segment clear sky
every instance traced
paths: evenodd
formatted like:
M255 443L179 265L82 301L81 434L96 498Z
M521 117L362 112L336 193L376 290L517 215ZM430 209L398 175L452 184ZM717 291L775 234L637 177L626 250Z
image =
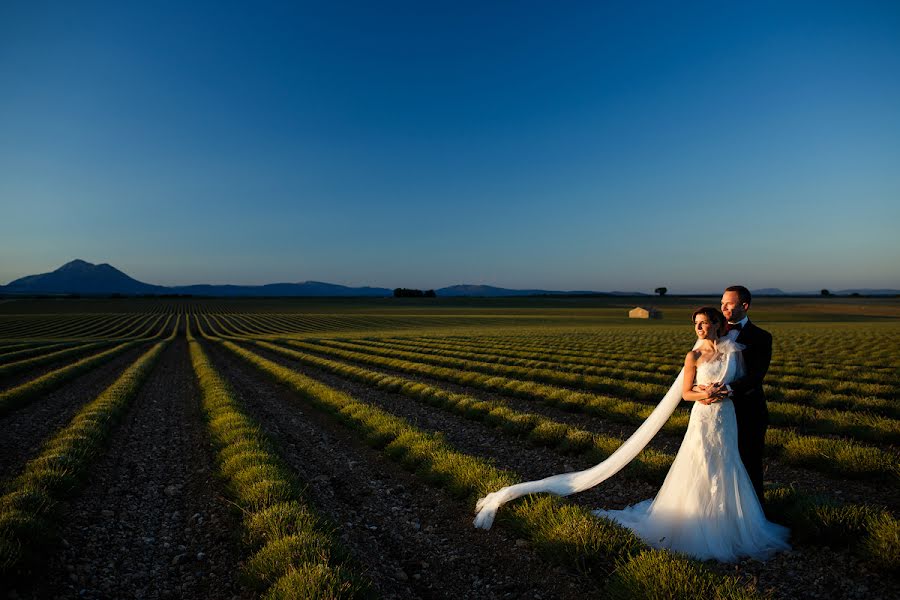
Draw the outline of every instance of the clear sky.
M136 278L154 284L224 283L245 284L315 280L351 285L434 288L463 283L550 289L714 291L733 283L794 290L900 286L900 2L439 2L75 2L5 1L0 4L0 282L57 268L73 258L110 263Z

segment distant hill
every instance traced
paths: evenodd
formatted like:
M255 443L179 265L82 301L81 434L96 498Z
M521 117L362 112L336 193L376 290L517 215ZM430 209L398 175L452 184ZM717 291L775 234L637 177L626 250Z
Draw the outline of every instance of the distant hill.
M586 295L602 296L619 295L645 295L637 292L613 292L609 293L590 291L559 291L532 289L518 290L485 285L461 284L437 289L436 294L440 297L499 297L545 295L569 295L573 296Z
M316 281L308 281L293 283L275 283L255 286L217 285L159 286L138 281L106 263L97 265L76 258L52 272L19 278L0 288L0 294L95 295L175 295L242 297L388 297L393 295L393 289L374 287L352 287ZM460 284L435 290L438 297L513 297L536 296L652 296L641 292L562 291L537 289L512 289L486 285ZM849 289L832 291L832 295L847 296L855 293L864 296L885 296L900 295L900 289ZM751 291L756 296L819 295L820 291L808 292L785 292L778 288L763 288ZM718 295L718 291L707 295Z
M863 289L851 289L839 290L831 293L839 295L848 295L856 293L862 295L900 295L900 290L894 289L870 289L867 288Z
M98 295L121 294L126 295L161 294L188 294L200 296L316 296L326 297L343 296L354 297L361 296L380 297L391 296L394 291L385 288L361 287L357 288L321 282L309 281L297 283L279 283L257 286L215 285L162 286L143 283L132 278L106 263L98 265L76 259L49 273L28 276L15 280L4 286L0 286L0 293L11 294L65 294Z
M365 287L353 287L314 281L307 281L298 283L278 283L255 286L221 285L195 285L170 287L168 293L197 295L204 296L235 296L248 297L271 296L320 297L357 297L361 296L372 297L393 296L393 290L385 288Z
M76 259L49 273L26 276L11 282L0 289L3 293L44 294L111 294L116 293L133 295L170 293L165 287L148 284L135 280L107 263L97 265Z

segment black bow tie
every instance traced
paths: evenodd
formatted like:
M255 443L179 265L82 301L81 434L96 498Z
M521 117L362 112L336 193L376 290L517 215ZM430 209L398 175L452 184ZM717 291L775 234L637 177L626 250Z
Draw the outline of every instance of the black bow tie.
M743 327L741 323L727 323L726 326L726 332L728 332L732 330L736 330L741 331Z

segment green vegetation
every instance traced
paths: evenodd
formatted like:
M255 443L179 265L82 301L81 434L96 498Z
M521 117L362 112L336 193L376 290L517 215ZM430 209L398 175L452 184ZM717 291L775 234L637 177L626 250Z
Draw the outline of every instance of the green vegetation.
M188 337L192 364L202 392L202 405L207 417L208 429L218 451L219 472L242 511L245 537L253 552L244 565L243 572L249 584L270 598L314 597L319 598L350 598L364 595L367 589L366 584L345 566L346 556L335 540L332 528L316 515L300 493L301 487L289 468L280 461L263 433L240 409L229 386L213 368L199 344L191 335L188 322Z
M497 469L483 459L457 452L439 436L419 430L400 418L250 352L230 341L220 340L223 346L273 379L287 386L301 397L360 432L366 441L417 474L454 495L472 500L490 491L519 480L515 474ZM595 518L585 509L566 504L557 499L544 497L536 500L514 503L515 508L504 513L500 523L512 521L511 525L529 538L542 554L551 559L580 567L604 579L618 563L627 563L642 552L645 545L629 531L605 520ZM669 554L675 570L702 572L717 596L723 598L743 598L756 597L753 591L738 584L735 580L703 571L699 563L683 557L659 551L643 550L653 554ZM660 580L653 584L655 593L668 598L679 592L666 581Z
M625 318L629 299L320 299L31 300L0 303L0 378L59 361L72 363L0 393L0 418L125 351L176 332L181 314L230 352L360 434L360 438L412 472L456 498L460 510L469 510L478 496L520 479L518 474L498 469L487 453L463 454L449 444L441 432L423 431L406 420L263 357L271 352L330 376L389 393L492 427L499 433L554 452L599 462L621 445L622 439L604 429L604 422L635 426L643 421L674 379L693 340L688 318L693 307L711 301L667 296L653 299L667 318L640 323ZM775 335L773 363L766 380L772 426L766 438L769 459L788 475L773 477L780 486L796 479L835 493L811 494L799 486L767 489L767 513L792 529L792 543L811 553L819 545L853 550L871 567L890 574L900 567L900 530L891 499L900 478L896 445L900 439L900 303L895 299L762 299L756 303L751 317ZM281 462L267 438L241 410L227 384L228 373L217 374L188 329L190 351L223 485L240 512L247 557L241 568L247 583L268 598L353 597L369 593L353 562L335 541L339 533L312 509L293 471ZM723 578L683 556L651 550L628 531L556 496L529 496L505 506L496 525L510 528L545 558L590 576L606 598L756 598L754 586L734 578ZM157 342L108 389L45 442L20 475L5 483L0 501L0 561L7 573L40 553L58 528L57 504L73 493L136 389L161 350ZM621 475L658 485L667 471L673 455L646 449ZM686 427L689 412L678 409L663 430L663 442L677 442ZM594 415L590 425L573 426L561 411ZM838 502L847 490L860 501Z
M6 492L0 499L0 572L11 571L23 561L31 562L40 558L41 549L53 536L55 529L55 506L72 492L102 448L103 444L139 389L167 342L158 342L134 363L110 386L94 400L83 407L68 424L45 443L36 457L27 463L22 474L5 485Z

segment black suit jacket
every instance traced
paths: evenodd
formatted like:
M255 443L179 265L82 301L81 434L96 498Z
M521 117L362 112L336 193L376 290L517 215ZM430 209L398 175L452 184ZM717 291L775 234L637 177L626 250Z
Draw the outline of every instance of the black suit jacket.
M730 383L733 392L732 396L739 425L743 424L765 426L768 422L768 414L763 386L763 380L768 370L771 361L772 351L772 335L748 321L747 325L740 332L735 341L746 347L742 352L742 357L744 364L744 375Z

